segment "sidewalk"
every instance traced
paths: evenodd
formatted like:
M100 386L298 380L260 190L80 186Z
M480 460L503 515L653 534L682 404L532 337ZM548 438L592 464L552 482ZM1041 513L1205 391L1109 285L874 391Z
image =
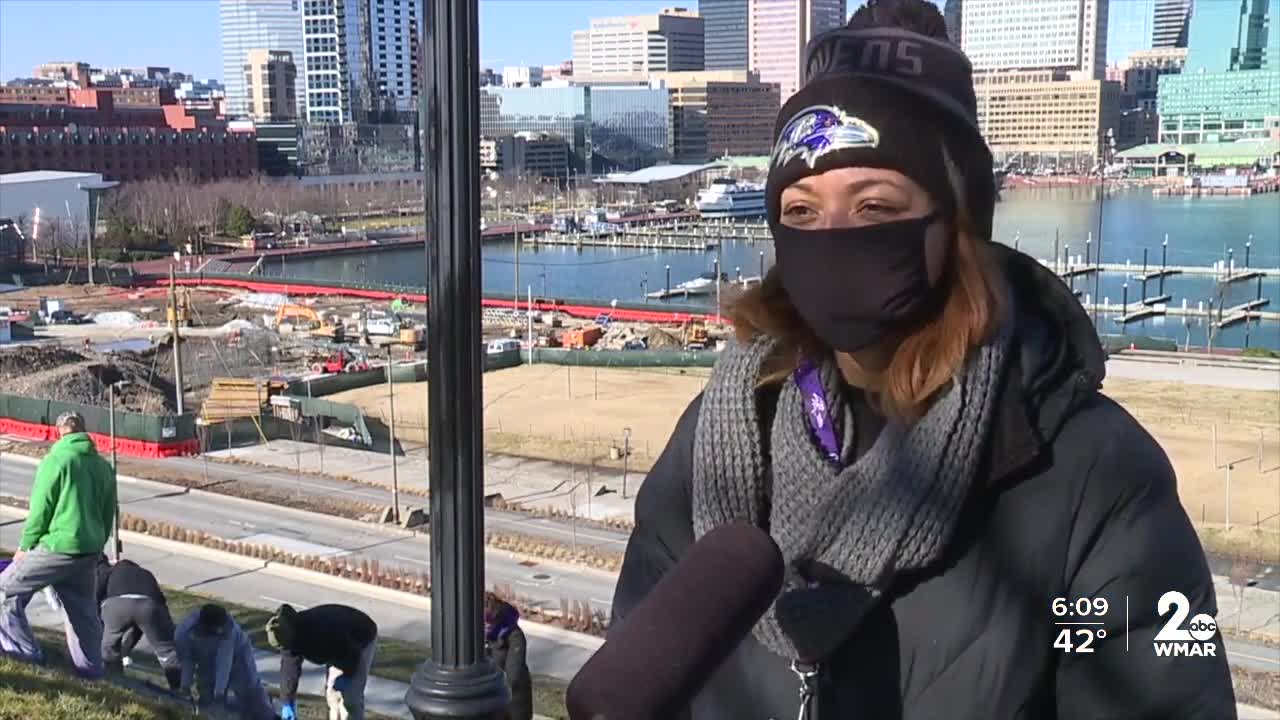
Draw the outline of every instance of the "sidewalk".
M576 509L577 517L598 519L619 518L634 519L634 498L645 477L644 473L628 472L626 480L627 498L622 498L623 478L621 471L598 468L588 476L588 468L514 456L487 454L485 464L485 493L500 493L507 502L518 502L530 508L553 509L568 515ZM209 458L228 459L276 468L282 471L346 476L362 482L392 487L392 468L389 454L285 440L274 440L267 444L208 452ZM413 448L396 458L396 477L402 488L411 488L425 492L427 488L427 455L424 448Z

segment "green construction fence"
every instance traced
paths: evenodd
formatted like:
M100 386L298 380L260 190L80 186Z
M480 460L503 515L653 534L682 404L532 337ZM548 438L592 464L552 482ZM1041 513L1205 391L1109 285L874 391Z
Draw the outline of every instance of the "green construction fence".
M111 414L108 408L75 403L27 397L0 393L0 418L36 425L53 426L58 416L65 412L72 411L78 413L84 418L87 432L105 435L111 430ZM192 414L176 415L153 415L117 410L115 414L115 434L120 438L152 443L172 443L195 438L195 419Z

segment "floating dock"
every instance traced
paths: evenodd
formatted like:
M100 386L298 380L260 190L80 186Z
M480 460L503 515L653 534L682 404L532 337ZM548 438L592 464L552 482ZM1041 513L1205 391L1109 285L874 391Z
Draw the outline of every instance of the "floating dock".
M1222 311L1221 319L1212 325L1219 329L1225 328L1251 319L1263 319L1269 313L1255 312L1259 309L1269 304L1269 298L1260 298L1231 307Z
M695 240L688 240L670 236L633 236L622 234L599 235L581 234L544 234L521 239L522 244L557 246L622 248L657 250L678 250L702 252L716 249L719 245L718 241L704 238Z
M1132 322L1136 322L1151 317L1161 316L1166 313L1166 309L1159 309L1142 305L1138 305L1134 310L1130 311L1126 307L1123 314L1115 319L1117 323L1124 324L1128 324Z

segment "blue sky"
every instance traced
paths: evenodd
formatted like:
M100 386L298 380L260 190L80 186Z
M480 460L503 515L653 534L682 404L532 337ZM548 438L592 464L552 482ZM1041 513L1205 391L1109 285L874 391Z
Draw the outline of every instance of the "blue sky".
M100 66L166 65L202 78L222 76L217 0L0 0L0 83L18 76L28 76L35 65L52 60L81 60ZM653 13L664 7L687 5L696 7L696 0L512 0L481 0L481 27L482 59L491 64L552 64L571 57L571 33L594 16Z
M203 78L221 76L217 0L0 0L0 82L29 74L37 63L55 60L82 60L101 66L167 65ZM552 64L571 57L571 30L584 27L592 16L652 13L665 6L697 6L696 0L481 0L481 57L487 65L520 64ZM1151 0L1112 0L1112 8L1125 3L1146 4ZM851 9L861 1L849 0Z

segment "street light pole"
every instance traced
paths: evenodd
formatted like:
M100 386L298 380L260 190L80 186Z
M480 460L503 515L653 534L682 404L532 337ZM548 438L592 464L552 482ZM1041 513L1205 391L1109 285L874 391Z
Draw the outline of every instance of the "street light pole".
M387 383L389 395L389 450L392 474L392 486L393 518L395 523L399 524L401 520L398 487L398 466L396 454L396 443L394 397L393 365L394 361L392 345L387 345Z
M623 468L622 483L622 498L627 499L628 459L630 454L630 445L631 429L628 427L623 429L623 435L624 443L622 455Z
M111 464L114 472L118 470L116 434L115 392L118 383L110 383L108 387L109 403L109 431L111 450ZM120 537L120 515L119 504L117 501L114 511L113 525L112 562L119 562L122 548Z
M421 95L426 141L425 206L429 217L426 247L428 288L429 473L431 550L430 656L414 675L405 700L415 720L498 720L505 715L510 696L504 677L487 655L484 645L482 595L484 586L483 503L482 367L480 322L481 294L479 126L479 0L432 0L423 26L423 60L428 70L427 83Z

